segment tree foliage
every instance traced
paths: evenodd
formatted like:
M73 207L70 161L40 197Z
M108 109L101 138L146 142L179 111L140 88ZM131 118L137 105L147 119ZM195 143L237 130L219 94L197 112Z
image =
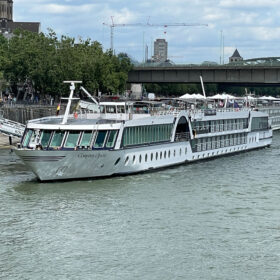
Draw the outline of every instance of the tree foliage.
M103 52L101 44L97 41L85 40L80 39L77 43L74 38L63 36L59 39L54 31L49 30L47 34L42 33L38 34L20 30L16 30L13 37L9 40L0 35L0 72L3 72L4 78L14 85L22 84L27 80L31 81L35 90L41 94L60 95L67 94L67 88L61 83L65 80L81 80L84 86L91 92L101 91L107 93L120 93L125 90L128 73L132 66L128 57L124 54L120 54L116 56L110 51Z

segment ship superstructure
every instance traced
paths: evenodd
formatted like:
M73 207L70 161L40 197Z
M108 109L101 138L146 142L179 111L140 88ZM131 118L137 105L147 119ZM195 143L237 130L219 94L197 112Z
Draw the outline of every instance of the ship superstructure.
M245 108L212 108L200 109L183 101L172 99L159 102L130 101L126 102L107 102L99 103L96 112L89 112L69 114L69 109L64 116L49 117L30 121L28 123L20 145L16 150L17 154L41 181L52 180L87 178L109 176L119 174L128 174L180 164L269 146L272 141L272 131L266 113ZM70 109L71 100L73 100L73 93L68 100ZM74 93L74 82L71 89Z

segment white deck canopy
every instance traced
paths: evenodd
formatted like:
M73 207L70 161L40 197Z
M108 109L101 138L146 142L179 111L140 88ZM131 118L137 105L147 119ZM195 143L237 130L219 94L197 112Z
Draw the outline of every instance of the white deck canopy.
M199 99L205 99L205 97L203 95L199 94L190 94L186 93L185 95L178 97L181 99L194 99L192 100Z
M216 99L223 100L232 99L236 99L236 97L232 95L224 93L220 94L217 94L213 96L209 97L209 99Z
M277 100L277 98L270 96L261 96L263 97L259 97L258 99L263 100Z

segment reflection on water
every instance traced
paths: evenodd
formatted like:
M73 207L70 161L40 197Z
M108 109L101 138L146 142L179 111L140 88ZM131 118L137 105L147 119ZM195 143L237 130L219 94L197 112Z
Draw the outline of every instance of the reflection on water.
M240 154L137 175L103 179L45 183L38 182L33 174L27 170L18 158L8 150L0 150L0 279L279 279L280 244L279 239L279 203L280 199L279 178L280 133L275 133L273 145L269 148Z

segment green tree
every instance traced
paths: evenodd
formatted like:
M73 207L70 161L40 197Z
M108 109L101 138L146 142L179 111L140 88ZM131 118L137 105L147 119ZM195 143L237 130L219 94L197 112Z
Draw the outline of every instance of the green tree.
M68 93L66 86L61 83L65 80L81 80L86 88L91 92L96 92L100 90L104 92L119 93L125 91L128 72L131 68L131 64L130 60L126 54L120 54L116 56L110 51L103 52L101 44L95 41L79 39L78 42L73 38L64 35L59 39L54 31L49 29L47 34L42 33L38 34L16 29L13 36L9 41L0 35L0 60L1 64L0 69L3 72L5 79L16 85L22 84L27 80L31 81L36 91L42 95L49 94L55 96L60 96Z

